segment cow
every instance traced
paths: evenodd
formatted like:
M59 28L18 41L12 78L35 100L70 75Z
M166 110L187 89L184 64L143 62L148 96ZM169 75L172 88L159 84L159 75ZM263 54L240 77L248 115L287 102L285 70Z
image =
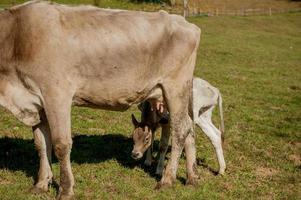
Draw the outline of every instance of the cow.
M225 159L224 158L222 145L224 134L224 124L222 104L222 96L218 89L214 87L205 80L198 78L193 78L193 103L194 123L199 126L210 140L215 149L219 165L219 174L223 175L225 171L226 167ZM133 146L132 157L135 159L140 159L147 150L146 157L144 164L149 167L152 162L152 152L154 139L156 130L160 126L164 129L169 119L168 112L164 106L160 106L157 102L143 102L138 107L141 111L141 122L138 122L134 115L132 115L132 122L135 128L133 132L134 148ZM156 171L156 175L162 175L165 157L168 148L169 134L161 134L160 146L158 155L159 159ZM216 105L219 105L220 125L220 130L215 127L211 120L213 111Z
M74 199L74 177L71 169L70 154L72 145L71 128L71 106L82 106L115 111L124 111L132 106L149 99L156 99L158 95L163 96L170 113L170 129L166 130L172 135L172 154L162 178L158 183L158 187L169 186L175 181L179 158L184 147L187 153L194 154L195 149L191 144L193 133L193 124L192 113L189 102L192 97L192 84L193 74L201 32L197 26L186 21L183 17L169 14L164 11L150 13L137 11L102 9L91 6L68 6L42 1L32 1L15 6L0 12L0 104L25 124L33 128L34 139L40 158L40 164L37 182L34 187L33 192L44 192L48 190L48 185L52 178L50 157L52 146L60 166L60 187L57 199ZM192 170L196 160L187 159L187 183L192 183L196 182L197 174Z

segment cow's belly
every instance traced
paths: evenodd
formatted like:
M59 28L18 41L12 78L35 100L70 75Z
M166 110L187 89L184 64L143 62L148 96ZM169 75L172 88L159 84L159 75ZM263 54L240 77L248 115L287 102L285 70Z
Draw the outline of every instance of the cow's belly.
M127 110L129 107L137 102L139 102L139 95L135 94L132 94L128 96L116 96L112 98L111 96L111 99L108 95L94 94L96 95L90 94L78 93L80 94L75 95L73 99L73 105L77 106L90 107L95 108L108 110L123 111Z
M99 83L91 82L83 87L77 91L73 98L73 105L80 106L96 108L108 110L120 111L124 111L133 105L143 101L147 99L158 99L162 98L162 90L158 85L158 81L150 80L146 83L137 83L133 84L130 82L122 82L119 84L112 84Z

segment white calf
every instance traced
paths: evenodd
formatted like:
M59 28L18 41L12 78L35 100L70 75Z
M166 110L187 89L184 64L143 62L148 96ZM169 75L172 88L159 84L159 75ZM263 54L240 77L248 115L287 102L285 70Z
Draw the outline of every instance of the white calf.
M199 78L193 78L193 112L195 125L198 125L209 138L215 149L219 165L219 174L224 174L226 167L225 161L224 159L222 145L224 129L224 125L222 105L222 98L219 90L211 85L206 81ZM135 127L133 134L134 144L134 148L132 152L132 157L136 159L141 158L144 152L147 150L147 154L145 162L146 165L150 165L152 160L152 146L156 129L160 124L164 130L169 127L164 123L168 122L168 113L165 107L162 115L162 107L157 105L153 105L154 103L145 102L139 107L142 112L141 122L138 122L132 114L132 120ZM160 153L156 173L157 174L161 175L164 167L165 154L167 150L169 137L168 131L162 131L160 143ZM214 107L218 104L219 108L220 122L220 130L215 127L211 120Z
M219 173L224 174L226 167L225 160L224 160L222 144L223 139L224 127L223 113L222 104L222 99L221 94L218 89L209 84L208 82L199 78L194 78L193 83L193 108L194 120L195 124L199 126L202 130L208 137L213 145L215 149L219 165ZM217 103L219 107L220 123L220 130L216 128L216 127L212 122L212 113L214 109Z

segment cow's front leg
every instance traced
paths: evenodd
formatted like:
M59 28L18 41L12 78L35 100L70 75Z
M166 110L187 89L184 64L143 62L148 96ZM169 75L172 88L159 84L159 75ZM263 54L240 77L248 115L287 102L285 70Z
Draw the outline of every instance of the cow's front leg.
M159 152L159 158L156 170L156 174L162 176L163 171L164 167L164 163L167 150L168 150L168 146L170 135L170 128L169 124L166 124L162 125L162 131L160 143Z
M187 179L186 184L191 185L195 185L199 176L198 175L196 161L196 154L195 141L195 137L194 132L195 131L191 130L188 135L185 141L185 147L186 165Z
M34 142L40 158L40 163L37 182L33 188L32 187L31 192L36 193L47 192L49 183L52 181L53 175L51 169L51 154L52 148L51 143L50 132L48 122L45 116L44 112L41 112L41 123L33 127Z
M74 193L73 189L74 183L74 179L71 168L70 157L71 149L72 145L71 130L71 108L72 98L69 98L65 92L69 90L58 92L60 91L56 91L50 90L51 97L45 98L45 108L46 114L51 132L51 139L53 146L55 154L59 162L60 168L60 182L59 193L57 199L61 200L65 200L74 199Z
M70 137L62 138L56 138L56 140L54 143L54 148L56 156L59 161L60 167L60 184L59 193L57 198L60 200L65 200L74 199L74 193L73 189L74 183L74 178L72 172L70 160L70 156L72 143L71 136Z

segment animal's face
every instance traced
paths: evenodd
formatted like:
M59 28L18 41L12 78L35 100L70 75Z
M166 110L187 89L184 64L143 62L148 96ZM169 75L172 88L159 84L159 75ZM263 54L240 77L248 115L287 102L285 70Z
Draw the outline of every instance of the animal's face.
M134 115L132 115L132 121L135 127L134 131L133 132L133 136L134 146L132 152L132 158L137 159L138 159L142 158L145 151L151 146L152 140L152 133L151 129L147 126L144 126L135 119Z

